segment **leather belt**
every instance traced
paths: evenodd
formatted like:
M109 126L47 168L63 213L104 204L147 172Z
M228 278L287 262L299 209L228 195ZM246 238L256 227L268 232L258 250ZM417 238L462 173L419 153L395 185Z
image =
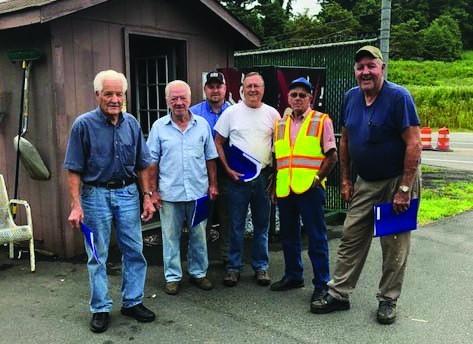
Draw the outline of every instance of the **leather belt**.
M136 178L128 178L130 179L116 180L111 180L107 182L84 182L84 184L93 186L97 187L101 187L109 189L118 189L132 184L136 182Z

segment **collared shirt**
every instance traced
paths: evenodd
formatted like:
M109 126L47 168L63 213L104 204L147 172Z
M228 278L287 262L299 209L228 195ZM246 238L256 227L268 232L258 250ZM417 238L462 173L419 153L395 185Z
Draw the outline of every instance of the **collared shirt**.
M201 102L194 105L189 109L192 113L200 116L206 119L212 130L213 138L216 134L214 127L216 123L223 111L231 105L229 102L225 101L222 106L219 112L215 113L207 100Z
M96 109L79 116L73 123L67 147L64 168L79 173L83 182L107 182L111 180L120 180L137 177L137 172L146 168L152 161L138 121L131 114L125 113L120 114L117 125L113 125L110 120L100 109Z
M324 124L322 134L322 144L323 152L326 153L332 149L336 149L336 144L333 126L332 120L329 118L324 119ZM293 145L296 139L298 133L303 122L307 115L312 109L309 107L303 115L297 118L292 114L290 115L292 120L290 130L290 137L291 145Z
M218 156L210 127L204 118L192 115L186 129L182 132L177 124L172 121L171 115L164 116L154 123L150 132L147 143L153 160L159 166L159 178L158 182L160 194L163 200L173 202L192 201L204 196L208 189L208 177L206 161L217 158Z

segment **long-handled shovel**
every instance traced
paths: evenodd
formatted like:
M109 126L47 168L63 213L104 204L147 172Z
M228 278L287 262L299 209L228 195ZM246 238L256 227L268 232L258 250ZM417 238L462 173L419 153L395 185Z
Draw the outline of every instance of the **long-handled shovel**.
M18 134L14 139L14 145L17 153L16 160L14 198L18 197L19 172L20 158L28 172L33 179L46 180L50 178L50 173L36 148L27 140L23 137L26 133L28 128L29 104L28 92L29 88L29 79L31 70L32 62L40 58L42 54L37 50L22 50L18 51L12 51L8 52L8 57L13 63L20 62L23 73L23 79L21 93ZM14 217L16 214L16 208L12 208L12 213Z

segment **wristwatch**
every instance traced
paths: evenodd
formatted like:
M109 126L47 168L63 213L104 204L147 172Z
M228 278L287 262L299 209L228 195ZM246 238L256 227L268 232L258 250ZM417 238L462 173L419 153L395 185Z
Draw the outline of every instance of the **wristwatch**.
M143 197L147 195L151 197L153 193L152 191L146 191L142 193Z
M400 191L404 193L406 193L410 191L410 187L406 185L400 185L399 188Z

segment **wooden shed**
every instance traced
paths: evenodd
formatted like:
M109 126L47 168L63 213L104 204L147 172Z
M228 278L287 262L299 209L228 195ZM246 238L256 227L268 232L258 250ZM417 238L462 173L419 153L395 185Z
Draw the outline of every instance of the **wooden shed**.
M5 177L11 195L13 191L16 153L13 144L18 128L22 74L20 66L9 61L7 51L18 49L40 49L43 57L32 64L30 91L30 120L26 138L36 146L53 176L47 181L35 181L21 168L19 198L28 200L32 207L35 237L38 247L68 258L83 252L82 236L70 228L68 223L69 201L63 163L69 130L76 116L96 107L92 81L97 72L106 69L113 69L124 72L130 84L127 94L127 110L138 117L146 134L154 120L165 112L164 87L167 82L176 79L187 80L191 86L193 103L201 99L202 93L202 73L217 68L233 67L233 51L260 46L258 37L223 8L218 1L190 0L0 0L0 115L0 171Z

